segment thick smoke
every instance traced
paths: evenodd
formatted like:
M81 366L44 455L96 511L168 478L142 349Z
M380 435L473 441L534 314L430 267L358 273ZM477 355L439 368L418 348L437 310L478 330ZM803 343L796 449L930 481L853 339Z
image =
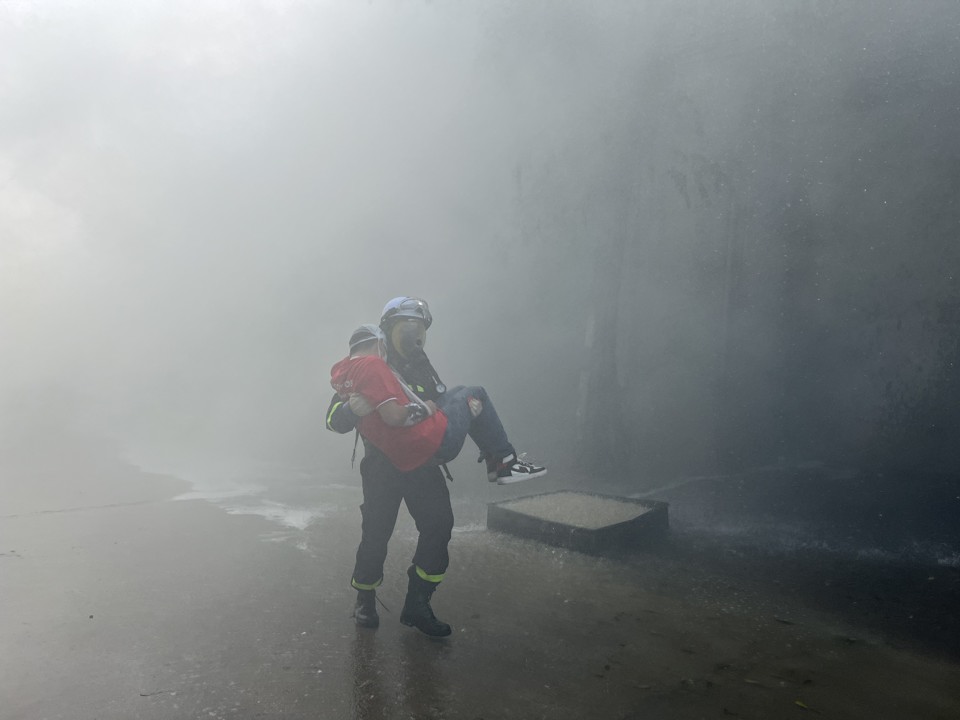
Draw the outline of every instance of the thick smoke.
M345 350L347 334L398 293L428 298L436 319L427 347L446 383L481 382L492 391L511 431L534 449L573 461L586 446L623 465L669 475L772 462L818 460L858 463L894 448L898 457L956 464L946 441L956 424L956 243L958 11L952 3L708 2L443 4L437 3L59 3L0 7L0 330L3 346L0 419L8 452L56 434L94 436L123 452L247 454L320 463L331 441L322 431L329 367Z

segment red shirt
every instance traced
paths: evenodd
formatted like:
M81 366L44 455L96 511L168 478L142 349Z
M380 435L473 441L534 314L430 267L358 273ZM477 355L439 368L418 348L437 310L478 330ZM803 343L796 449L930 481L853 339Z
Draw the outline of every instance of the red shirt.
M384 453L398 469L405 472L421 466L434 456L439 448L447 426L447 417L439 411L413 425L393 427L386 424L376 410L360 419L358 427L361 435ZM331 371L331 384L336 392L345 400L352 393L359 393L376 408L390 400L395 400L402 405L407 405L410 401L401 383L385 361L375 356L346 357L334 365Z

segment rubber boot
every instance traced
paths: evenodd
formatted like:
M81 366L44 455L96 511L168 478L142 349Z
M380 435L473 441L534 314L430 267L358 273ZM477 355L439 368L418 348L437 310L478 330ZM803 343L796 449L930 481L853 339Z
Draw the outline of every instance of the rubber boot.
M432 637L445 637L451 634L451 627L436 618L430 605L430 599L438 584L423 579L417 574L415 566L411 566L408 570L409 579L407 596L400 617L400 622L405 625L415 627L424 633Z
M379 618L376 606L376 595L375 590L358 590L357 598L354 613L355 622L358 626L366 628L377 628L379 625Z

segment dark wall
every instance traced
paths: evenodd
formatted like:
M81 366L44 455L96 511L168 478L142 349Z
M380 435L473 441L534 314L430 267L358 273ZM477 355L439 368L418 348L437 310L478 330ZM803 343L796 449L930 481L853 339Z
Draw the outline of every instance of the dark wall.
M515 174L522 236L546 255L561 251L567 262L541 265L543 320L562 312L573 348L558 365L573 367L599 407L580 399L581 456L666 474L736 469L772 463L818 461L862 467L902 467L957 472L960 460L953 447L958 428L957 377L960 296L957 286L960 216L960 99L958 37L960 10L953 4L792 3L760 10L756 4L689 4L686 22L677 23L676 7L650 2L644 9L571 19L520 10L504 25L529 42L523 29L535 20L562 24L568 41L561 46L544 45L557 64L540 77L569 75L565 93L579 99L562 131L533 136ZM601 74L583 78L576 68L602 52ZM598 51L597 36L609 42Z

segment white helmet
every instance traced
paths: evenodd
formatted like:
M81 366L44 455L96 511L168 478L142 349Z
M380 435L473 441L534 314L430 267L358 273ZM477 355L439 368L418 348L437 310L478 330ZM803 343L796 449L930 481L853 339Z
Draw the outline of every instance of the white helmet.
M380 328L385 330L387 325L396 318L411 318L423 321L425 329L429 328L432 323L432 316L426 301L416 297L400 296L391 300L384 306L380 321Z

